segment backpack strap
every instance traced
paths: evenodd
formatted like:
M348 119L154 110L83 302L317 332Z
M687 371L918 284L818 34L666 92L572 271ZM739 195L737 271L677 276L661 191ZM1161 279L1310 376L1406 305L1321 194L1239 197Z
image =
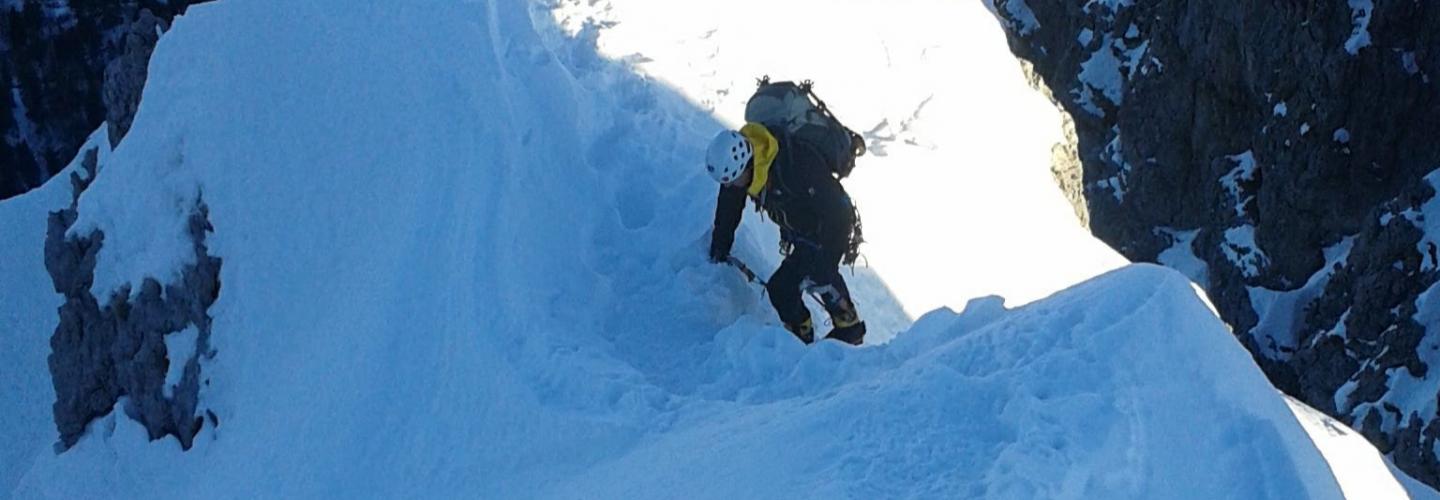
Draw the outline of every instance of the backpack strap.
M816 95L813 90L814 81L806 79L799 84L800 89L805 92L809 99L816 104L817 109L827 118L834 119L833 115L828 109L828 107L825 102Z
M828 108L828 105L813 92L813 80L804 80L798 85L816 105L817 109L827 118L838 124L840 122ZM852 147L852 156L857 157L864 156L867 150L862 136L845 126L845 130L850 136ZM762 80L768 82L768 75Z

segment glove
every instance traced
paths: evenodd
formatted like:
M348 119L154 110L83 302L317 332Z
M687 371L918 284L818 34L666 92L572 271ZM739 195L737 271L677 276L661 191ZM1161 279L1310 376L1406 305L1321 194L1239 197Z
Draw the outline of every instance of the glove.
M709 258L712 263L725 263L729 258L729 251L720 246L712 244L709 253Z

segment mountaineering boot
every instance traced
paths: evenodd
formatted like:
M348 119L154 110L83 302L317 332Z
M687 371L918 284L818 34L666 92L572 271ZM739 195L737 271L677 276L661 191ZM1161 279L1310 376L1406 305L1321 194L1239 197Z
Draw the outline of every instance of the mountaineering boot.
M808 319L797 325L785 324L785 328L798 338L801 342L808 345L814 342L814 331L813 322L809 319Z
M866 331L865 323L859 319L853 304L850 300L842 298L836 301L835 306L827 309L830 314L834 327L825 338L838 340L853 345L861 345Z
M858 346L862 344L864 336L866 332L866 325L862 320L847 326L835 326L824 338L836 340L852 345Z

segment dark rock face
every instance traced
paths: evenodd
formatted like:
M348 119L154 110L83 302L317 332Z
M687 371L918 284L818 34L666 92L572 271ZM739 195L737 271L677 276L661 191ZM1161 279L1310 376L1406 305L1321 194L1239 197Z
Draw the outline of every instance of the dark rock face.
M208 255L204 239L211 229L205 204L197 204L189 219L189 233L194 241L195 264L184 269L179 283L164 285L150 278L144 281L137 295L124 288L101 304L91 293L97 254L104 241L104 234L97 231L82 237L65 236L77 217L76 202L70 208L51 213L45 246L46 266L56 290L67 298L59 310L60 321L51 340L52 353L48 359L56 396L53 413L60 436L59 450L68 449L78 441L90 421L111 412L120 397L128 397L124 413L145 426L153 440L173 434L187 450L203 423L198 413L202 361L215 356L209 345L211 319L206 310L218 297L220 259ZM88 175L72 175L76 199L96 176L96 150L87 151L81 163ZM193 335L191 342L177 342L185 350L170 353L165 337L188 335Z
M196 2L183 0L23 0L16 9L0 7L0 82L11 90L0 95L0 199L5 199L41 185L70 162L90 133L107 120L110 124L111 139L115 144L124 136L136 111L146 75L146 66L161 31L168 30L170 21Z
M1353 0L1349 2L1189 2L1177 0L992 0L993 8L1031 79L1066 115L1068 143L1056 146L1055 176L1093 233L1132 260L1175 265L1205 287L1214 304L1277 387L1359 429L1412 476L1440 487L1435 445L1440 387L1423 379L1440 359L1440 320L1424 308L1440 308L1435 246L1440 208L1434 201L1440 152L1440 40L1440 6L1408 0Z

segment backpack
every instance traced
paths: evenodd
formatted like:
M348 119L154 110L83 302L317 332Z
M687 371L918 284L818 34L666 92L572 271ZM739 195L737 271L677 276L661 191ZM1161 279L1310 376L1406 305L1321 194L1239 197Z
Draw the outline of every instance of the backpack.
M758 80L758 88L747 103L744 116L746 121L758 123L784 131L794 138L814 148L822 157L838 180L849 175L854 167L855 159L865 153L866 149L863 138L840 123L812 90L813 82L807 80L798 84L789 81L773 82L766 76Z

